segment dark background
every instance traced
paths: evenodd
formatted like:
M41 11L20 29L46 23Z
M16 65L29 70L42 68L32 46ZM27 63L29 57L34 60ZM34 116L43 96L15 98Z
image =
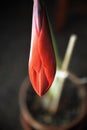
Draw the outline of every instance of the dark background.
M32 11L33 1L31 0L23 0L19 1L4 1L0 3L0 130L22 130L20 122L19 95L19 90L24 79L27 75L27 68L29 51L31 31ZM69 70L73 72L80 77L87 77L87 6L86 1L76 1L72 2L72 0L69 4L67 8L68 9L66 17L64 23L62 20L62 24L60 29L57 25L57 21L55 22L57 11L55 13L56 1L58 0L49 0L45 1L45 2L54 30L59 49L59 51L61 58L63 58L70 35L74 33L77 34L78 38L76 43L72 57L69 68ZM78 8L83 7L80 9Z

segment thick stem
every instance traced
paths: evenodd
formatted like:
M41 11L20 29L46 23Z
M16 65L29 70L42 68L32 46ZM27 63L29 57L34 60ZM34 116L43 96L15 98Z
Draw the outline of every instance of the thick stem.
M65 56L63 61L62 66L60 71L57 69L53 84L52 85L50 89L46 95L44 96L43 101L44 105L45 105L44 107L52 113L55 113L57 110L59 103L63 88L65 79L68 75L67 71L71 57L74 47L76 39L77 39L76 35L72 35L70 38L70 40L66 51Z

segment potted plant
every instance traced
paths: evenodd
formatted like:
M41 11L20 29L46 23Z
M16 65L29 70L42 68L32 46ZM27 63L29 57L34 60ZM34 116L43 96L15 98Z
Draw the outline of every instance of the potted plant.
M29 75L24 81L20 90L20 98L19 102L20 102L21 117L21 121L25 130L63 130L68 129L72 127L78 123L84 117L86 110L86 97L85 88L83 85L83 81L67 70L71 56L73 50L76 37L75 35L72 35L69 42L64 59L62 64L58 54L58 49L57 49L50 22L49 17L48 19L47 13L43 4L41 0L34 0L33 13L32 27L31 44L29 60L28 69Z

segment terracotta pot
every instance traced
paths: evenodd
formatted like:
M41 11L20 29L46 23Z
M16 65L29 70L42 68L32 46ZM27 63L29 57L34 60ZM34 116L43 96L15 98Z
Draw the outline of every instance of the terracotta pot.
M37 115L37 119L34 115L32 111L37 110L39 106L39 102L38 102L40 99L41 98L37 96L34 92L29 81L28 77L26 77L22 84L21 88L20 89L19 97L20 109L20 117L22 125L24 129L25 130L66 130L71 128L77 125L84 117L86 113L86 98L85 87L81 85L82 86L76 87L78 86L74 87L78 90L77 91L79 97L80 103L77 107L75 105L72 109L71 105L69 106L72 111L70 109L65 116L63 115L57 115L58 113L56 113L56 118L57 117L58 117L58 121L62 116L61 122L63 123L53 124L55 125L49 123L49 116L45 117L47 121L47 124L43 123L40 118L38 121L38 115L39 115L36 111ZM68 101L69 104L71 102L71 104L75 103L75 99L73 99L73 102L72 99L68 99L70 98L72 94L69 94L71 90L70 88L69 90L69 86L63 93L65 93L66 94L65 97L63 96L60 101L61 102L58 110L60 111L59 114L61 111L62 109L62 113L65 111L67 103L66 104L67 100L71 100L71 101ZM69 118L71 116L72 114L72 118L74 115L75 117L71 119L66 119ZM73 110L74 112L76 114L73 114ZM41 108L38 110L41 111ZM65 123L62 122L64 122L65 119ZM73 108L76 107L75 109ZM74 98L74 96L72 97ZM28 103L29 101L29 105ZM34 104L35 102L35 106ZM53 120L55 120L54 118ZM67 94L66 93L67 91Z

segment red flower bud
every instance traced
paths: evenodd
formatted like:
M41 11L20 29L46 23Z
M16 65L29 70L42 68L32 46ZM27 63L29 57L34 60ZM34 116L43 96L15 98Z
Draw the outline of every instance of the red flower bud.
M54 51L53 49L51 36L47 19L46 13L44 8L42 4L41 6L40 0L34 0L33 11L32 29L31 44L30 52L29 63L28 69L29 71L30 80L36 92L39 96L41 96L46 93L46 92L50 87L54 79L56 68L56 63Z

